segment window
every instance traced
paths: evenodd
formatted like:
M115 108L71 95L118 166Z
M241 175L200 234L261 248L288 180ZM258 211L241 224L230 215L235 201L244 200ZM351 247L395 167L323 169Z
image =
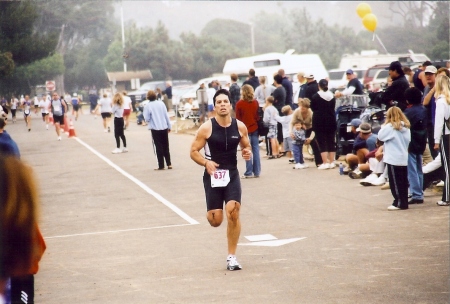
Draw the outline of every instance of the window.
M379 79L383 79L388 77L389 76L389 72L387 70L383 70L379 72L376 78Z
M254 63L254 67L256 68L272 66L279 66L280 64L280 60L276 59L272 60L256 61Z
M331 71L333 72L329 72L329 79L332 80L342 80L344 77L345 71Z

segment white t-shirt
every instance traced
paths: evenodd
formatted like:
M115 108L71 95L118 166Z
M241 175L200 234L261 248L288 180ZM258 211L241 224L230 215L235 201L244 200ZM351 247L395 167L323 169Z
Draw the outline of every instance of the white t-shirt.
M41 108L41 113L47 114L48 112L49 114L50 101L46 99L42 99L39 103L39 107Z
M209 88L207 89L208 101L208 105L212 105L214 104L213 99L216 92L217 91L213 88Z
M128 96L123 96L124 101L123 108L124 109L131 109L132 105L132 101L130 97Z
M98 103L99 106L100 104L101 113L111 113L112 111L111 103L112 103L110 98L101 98Z
M11 100L11 109L16 110L14 109L18 109L17 108L19 101L17 98L15 98Z

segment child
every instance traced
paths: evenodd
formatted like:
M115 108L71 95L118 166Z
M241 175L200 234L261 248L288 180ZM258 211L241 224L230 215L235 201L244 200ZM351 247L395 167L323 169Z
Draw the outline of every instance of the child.
M126 139L124 133L124 120L123 115L124 109L123 104L124 106L124 99L122 93L116 93L113 98L112 112L114 115L114 132L116 143L117 148L112 151L113 154L116 154L124 152L128 152L126 145ZM120 140L121 138L124 146L122 150L120 148Z
M408 177L407 173L408 157L408 148L411 138L410 128L410 123L399 107L393 106L386 112L386 122L382 127L378 134L378 139L384 142L384 151L383 160L387 167L390 187L394 200L392 205L387 208L391 211L398 210L404 210L408 209Z
M263 120L264 124L268 125L269 130L267 136L270 142L272 149L272 155L269 156L268 159L272 159L282 157L279 154L277 135L277 122L276 118L278 115L278 110L273 106L274 98L270 96L266 98L266 103L264 107L264 113Z
M292 149L294 155L295 165L292 169L304 169L308 167L308 165L304 163L303 154L303 145L305 141L306 136L305 135L304 125L300 122L296 122L292 131L293 135L293 142Z
M285 105L287 106L282 107L281 112L286 116L277 116L276 118L277 122L281 123L282 125L283 139L283 146L284 152L281 152L284 156L287 152L289 159L290 164L291 163L295 161L292 157L292 150L293 140L290 136L290 124L292 120L293 115L293 111L290 105Z

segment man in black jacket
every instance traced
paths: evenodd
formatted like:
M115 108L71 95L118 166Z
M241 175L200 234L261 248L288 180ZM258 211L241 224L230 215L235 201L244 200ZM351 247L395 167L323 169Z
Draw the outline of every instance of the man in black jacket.
M390 65L386 70L389 70L389 75L393 81L391 87L390 85L382 95L382 103L386 105L386 109L387 109L397 104L397 105L403 112L407 106L406 100L404 95L405 91L409 88L409 83L404 74L401 63L398 61L393 61Z
M254 69L250 69L249 72L249 79L248 79L245 81L244 81L243 85L248 84L252 86L254 90L260 85L259 80L257 76L255 76L255 71Z
M282 78L282 86L285 88L286 94L285 104L291 106L292 109L293 107L292 101L293 95L293 89L291 81L285 76L285 72L284 69L280 69L278 72L278 73Z
M312 100L312 96L318 92L319 90L318 84L316 80L314 79L314 75L312 74L307 74L305 77L307 81L306 85L305 94L305 98L307 98L311 101Z

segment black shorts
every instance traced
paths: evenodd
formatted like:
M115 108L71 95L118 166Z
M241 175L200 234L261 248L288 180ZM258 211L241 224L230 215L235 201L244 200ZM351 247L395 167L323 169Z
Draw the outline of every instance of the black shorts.
M232 200L241 203L241 196L242 192L241 188L239 172L238 169L230 170L230 180L229 184L225 187L221 187L211 188L211 178L205 169L204 173L203 180L206 198L207 210L208 211L216 209L223 209L224 204Z
M54 122L56 125L57 123L61 125L64 125L64 115L59 116L55 115L53 116Z
M106 113L101 113L101 115L103 119L108 118L112 117L111 116L111 113L105 112Z
M34 107L36 110L39 106L38 105L34 105Z
M41 113L43 118L46 118L44 117L50 114L48 113Z
M73 105L73 109L74 111L78 111L80 107L77 103L76 105Z

